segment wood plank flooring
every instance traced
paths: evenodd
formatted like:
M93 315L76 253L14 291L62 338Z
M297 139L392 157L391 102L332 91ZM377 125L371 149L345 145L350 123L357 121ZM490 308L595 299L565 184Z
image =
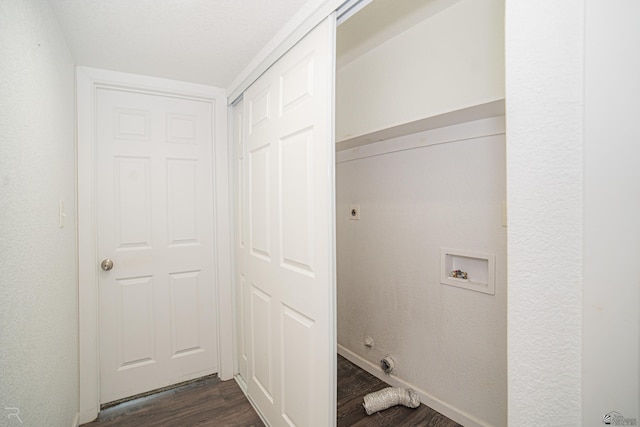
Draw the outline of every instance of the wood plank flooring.
M236 427L265 426L248 401L235 381L222 381L215 377L209 377L203 380L148 396L133 400L102 410L97 420L83 425L83 427L142 427L146 426L163 427ZM425 405L415 409L398 406L367 416L362 404L364 395L387 387L387 384L338 355L337 372L338 381L337 398L337 426L396 427L422 426L429 427L459 427L461 426Z
M203 380L148 396L122 403L101 411L97 420L83 425L82 427L157 427L236 427L265 426L235 381L222 381L217 377L209 377Z
M368 416L363 406L363 399L366 394L388 387L389 385L338 355L337 372L337 427L359 426L364 427L404 427L414 426L437 427L460 427L460 425L434 410L422 404L417 408L413 409L402 406L395 406L383 411Z

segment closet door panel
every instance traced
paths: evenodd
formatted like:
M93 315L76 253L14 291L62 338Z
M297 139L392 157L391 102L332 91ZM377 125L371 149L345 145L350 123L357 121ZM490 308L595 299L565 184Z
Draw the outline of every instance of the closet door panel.
M334 163L333 111L335 18L331 17L318 26L281 58L245 92L244 204L248 225L247 247L245 251L246 278L251 288L248 394L271 426L335 426L335 350L334 263Z

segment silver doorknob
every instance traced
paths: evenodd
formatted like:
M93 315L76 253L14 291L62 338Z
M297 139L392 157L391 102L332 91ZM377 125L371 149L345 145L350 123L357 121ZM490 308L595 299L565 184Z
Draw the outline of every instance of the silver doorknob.
M100 265L101 267L104 271L108 271L112 269L114 264L112 260L107 258L102 261Z

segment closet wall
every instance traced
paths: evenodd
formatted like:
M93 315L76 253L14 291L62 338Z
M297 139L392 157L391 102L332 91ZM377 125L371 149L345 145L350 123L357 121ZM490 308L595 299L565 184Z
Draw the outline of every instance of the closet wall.
M504 0L376 0L338 27L337 40L336 113L336 139L338 143L375 132L504 98Z
M505 151L504 120L501 101L504 97L504 3L498 0L424 1L412 16L421 15L424 19L356 57L341 45L341 31L349 33L349 20L339 28L337 86L337 261L338 341L339 353L393 384L418 389L424 402L466 426L480 425L503 426L507 424L506 283ZM493 295L441 284L441 248L495 254L495 291ZM379 367L379 360L390 354L397 364L391 377L385 375ZM350 219L352 205L359 205L360 220ZM373 347L364 346L365 337L374 338Z

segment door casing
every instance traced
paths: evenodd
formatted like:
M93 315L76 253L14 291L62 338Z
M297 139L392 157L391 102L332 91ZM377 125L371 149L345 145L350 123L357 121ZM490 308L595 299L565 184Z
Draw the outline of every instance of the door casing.
M229 208L232 204L229 191L230 187L228 163L227 126L227 101L224 90L208 86L83 67L77 67L77 139L78 245L79 287L78 291L79 341L79 370L80 378L79 391L80 423L94 420L99 412L98 294L98 278L96 197L98 197L95 176L96 172L95 161L95 92L98 87L115 87L127 90L202 100L212 103L213 142L215 255L217 292L218 329L219 355L219 377L224 380L233 378L234 373L232 276L231 271L231 242Z

